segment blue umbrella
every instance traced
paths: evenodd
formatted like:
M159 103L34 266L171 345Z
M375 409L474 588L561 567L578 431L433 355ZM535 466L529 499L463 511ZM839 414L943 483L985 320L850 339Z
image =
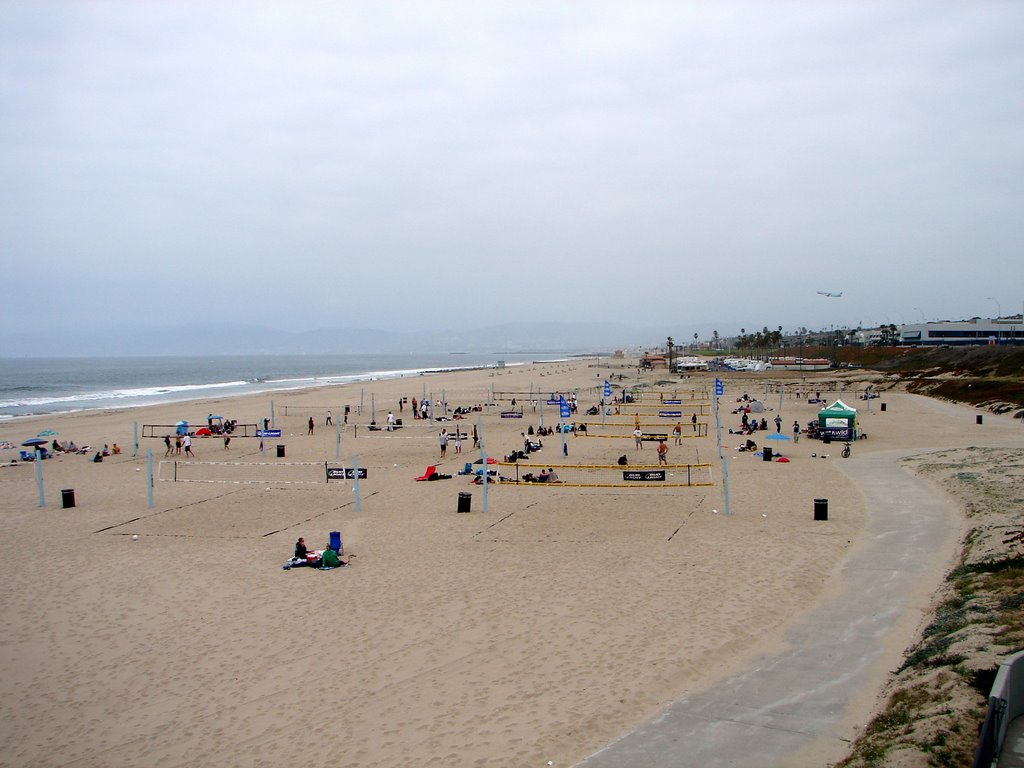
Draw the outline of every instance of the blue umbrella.
M784 441L788 441L792 438L784 434L780 433L772 433L765 437L766 440Z
M44 438L37 437L33 437L28 439L21 444L22 446L31 447L39 446L48 444L50 441Z

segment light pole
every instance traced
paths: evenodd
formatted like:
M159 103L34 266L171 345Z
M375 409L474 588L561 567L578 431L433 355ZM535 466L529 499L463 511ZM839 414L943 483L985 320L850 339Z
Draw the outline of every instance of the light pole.
M987 299L995 302L997 306L997 315L996 319L1001 318L1001 306L999 302L996 298L992 297L986 297Z
M922 323L927 323L925 316L922 309L918 307L914 307L915 310L920 312L921 314L922 319Z

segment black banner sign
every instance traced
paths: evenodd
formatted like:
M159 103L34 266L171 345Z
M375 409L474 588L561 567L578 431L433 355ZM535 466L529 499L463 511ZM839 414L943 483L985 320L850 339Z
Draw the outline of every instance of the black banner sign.
M357 471L353 468L337 467L330 467L326 469L327 479L355 479ZM358 479L367 479L367 468L360 467L358 470Z
M666 472L663 470L642 470L638 471L623 471L623 480L628 481L664 481L666 478Z

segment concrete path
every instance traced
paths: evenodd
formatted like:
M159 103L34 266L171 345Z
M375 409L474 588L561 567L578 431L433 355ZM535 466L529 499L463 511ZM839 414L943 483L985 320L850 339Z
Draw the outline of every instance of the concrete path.
M747 670L672 704L656 719L580 763L580 768L640 768L647 766L679 768L823 766L842 758L849 749L850 724L842 719L853 699L879 687L900 659L882 656L886 642L910 643L923 605L919 596L925 581L929 594L956 553L958 527L952 502L929 484L897 466L897 459L920 451L889 451L852 457L838 465L863 492L870 512L865 532L842 565L835 586L785 634L785 650L754 659Z

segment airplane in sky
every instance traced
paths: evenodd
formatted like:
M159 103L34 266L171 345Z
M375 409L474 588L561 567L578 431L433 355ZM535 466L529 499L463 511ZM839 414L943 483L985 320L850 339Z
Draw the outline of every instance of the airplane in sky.
M843 296L843 292L836 293L824 291L816 291L817 294L822 295L827 297L838 298Z

